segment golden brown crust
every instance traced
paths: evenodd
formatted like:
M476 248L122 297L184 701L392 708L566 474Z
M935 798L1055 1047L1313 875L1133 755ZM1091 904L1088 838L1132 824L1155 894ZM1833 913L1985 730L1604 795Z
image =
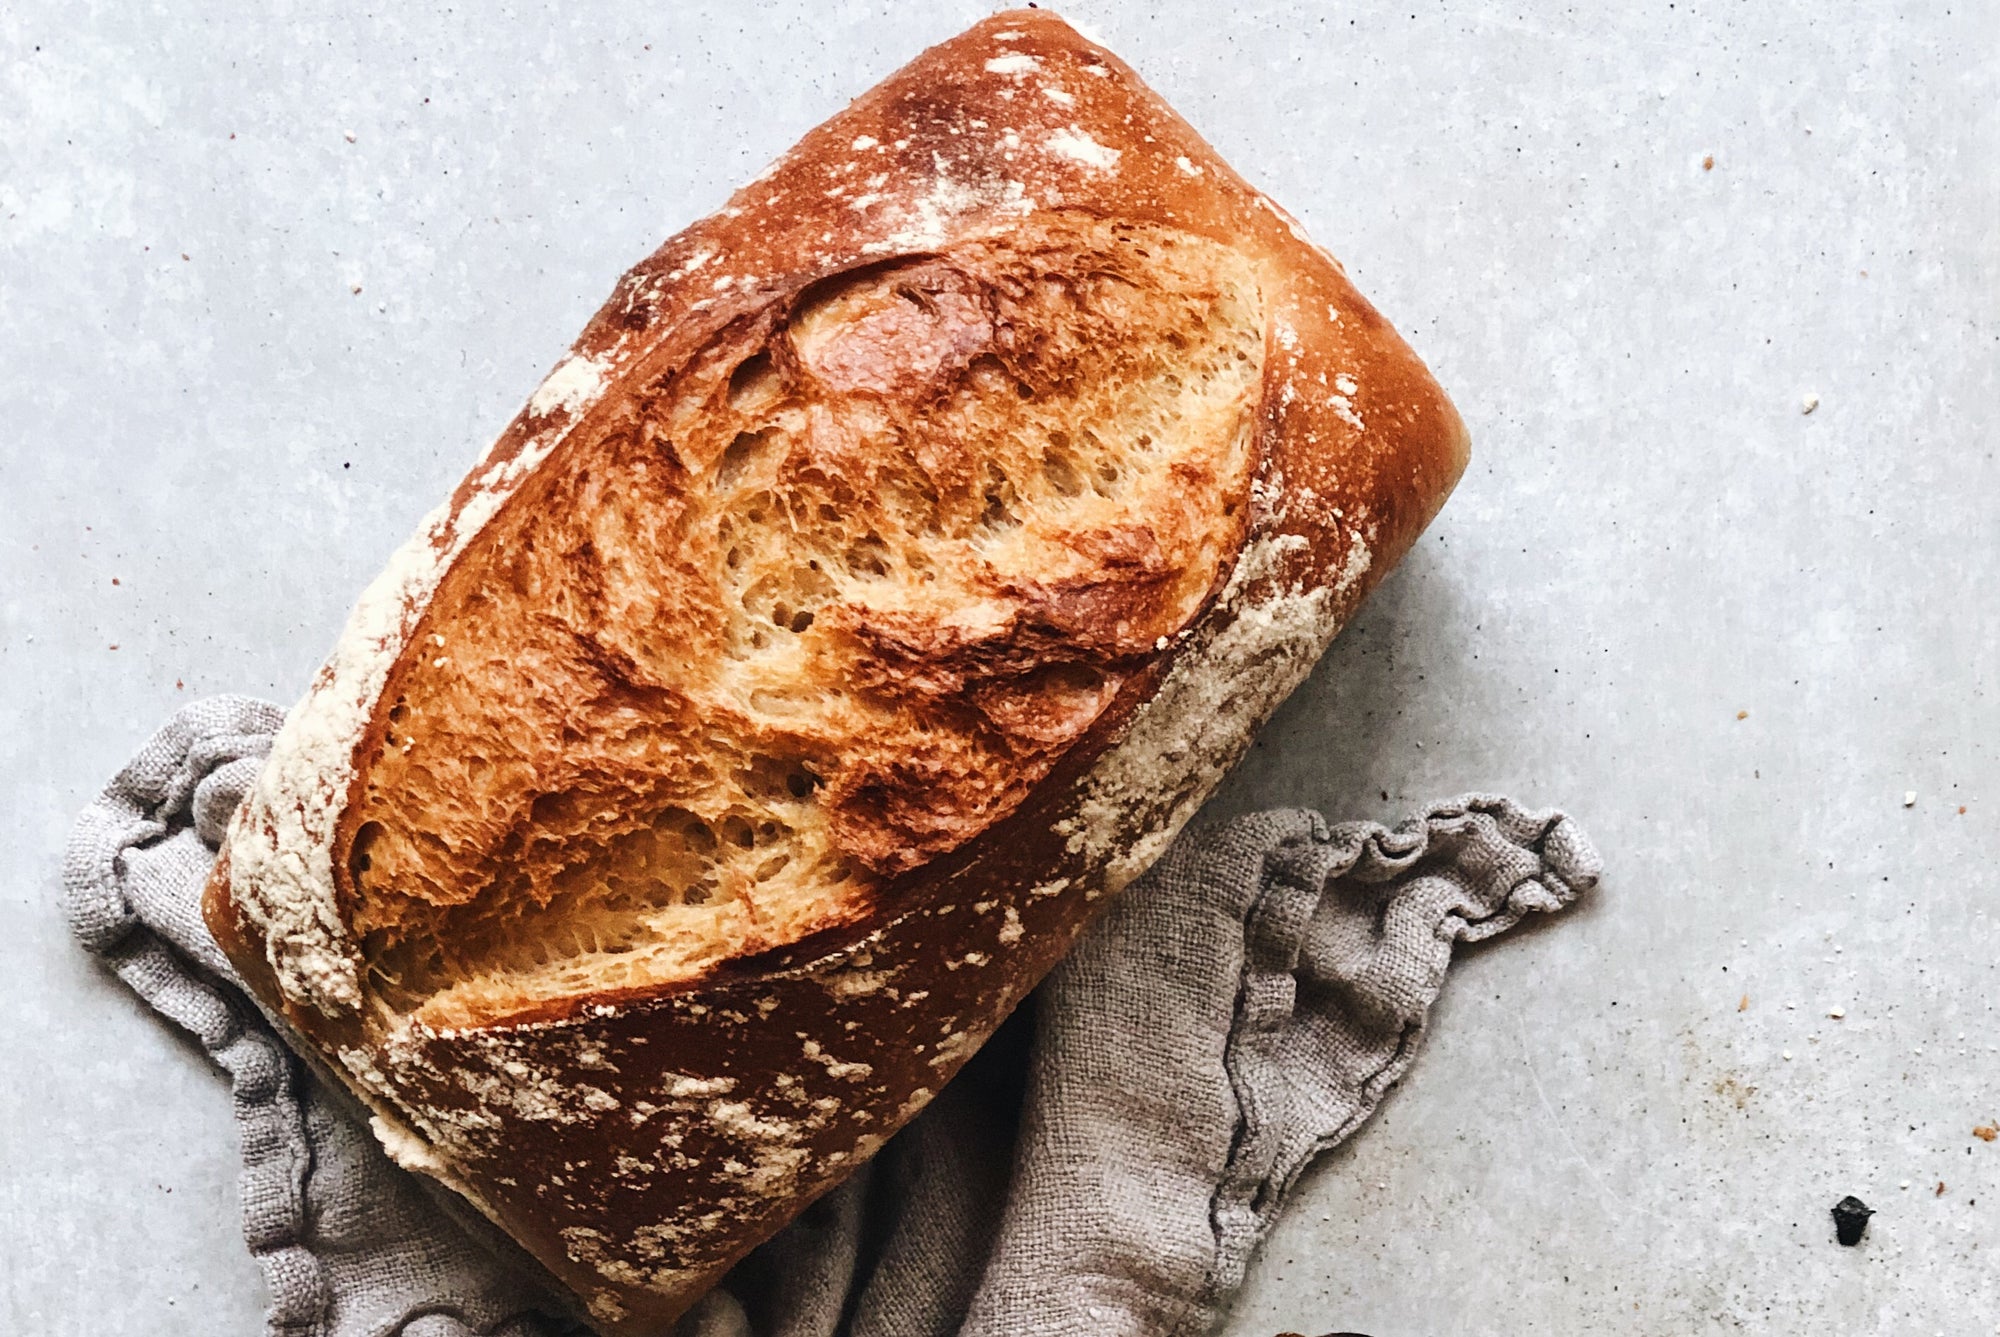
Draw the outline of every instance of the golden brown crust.
M1236 175L1125 66L1042 10L999 14L924 55L811 134L718 214L673 239L626 277L564 366L452 499L460 517L505 493L477 543L436 530L444 579L408 617L395 664L369 701L327 843L340 912L354 937L397 932L409 907L370 900L352 858L389 787L410 699L444 700L428 617L457 640L486 591L512 580L514 608L604 597L603 553L537 568L507 543L558 516L614 513L590 482L649 442L706 440L674 406L764 402L763 368L795 358L833 400L922 404L922 422L945 422L952 408L925 387L971 384L1004 316L975 255L1054 244L1088 255L1106 229L1186 241L1212 279L1222 253L1253 273L1262 371L1248 407L1253 481L1214 461L1187 490L1240 508L1221 521L1071 526L1072 570L996 592L993 617L955 625L931 611L823 603L810 629L840 646L861 690L892 690L895 719L936 708L1005 784L1002 798L972 794L973 764L939 775L905 739L864 764L768 746L825 788L827 856L861 869L867 892L703 965L680 985L589 990L524 1002L505 1024L452 1030L414 1020L371 978L358 1007L300 981L325 925L291 921L262 883L232 887L229 857L219 860L205 906L211 928L256 995L325 1056L392 1131L391 1151L456 1186L582 1296L607 1332L658 1333L734 1261L861 1161L925 1102L1066 949L1101 899L1143 868L1247 743L1251 731L1440 506L1467 458L1463 425L1422 364L1290 219ZM547 639L608 682L653 684L628 709L655 734L705 729L704 683L649 675L629 643ZM677 634L726 658L728 620L700 590L678 602ZM530 826L587 828L591 814L548 802ZM676 466L720 477L726 434ZM905 310L872 278L887 266L921 298ZM236 838L253 842L281 825L254 802ZM667 488L648 514L699 508L699 493ZM650 849L672 852L700 836L674 818ZM543 775L515 788L530 794L587 790ZM652 781L609 764L607 783L637 793ZM633 624L615 606L591 612L593 628ZM778 806L797 772L766 780Z
M664 983L862 916L902 878L1007 817L1226 579L1247 523L1265 340L1255 271L1232 251L1173 232L1049 211L996 238L975 238L914 262L878 264L772 297L683 363L635 365L454 564L431 597L382 693L383 746L361 756L332 860L344 917L363 936L371 984L394 1005L438 1024L482 1025L592 985Z

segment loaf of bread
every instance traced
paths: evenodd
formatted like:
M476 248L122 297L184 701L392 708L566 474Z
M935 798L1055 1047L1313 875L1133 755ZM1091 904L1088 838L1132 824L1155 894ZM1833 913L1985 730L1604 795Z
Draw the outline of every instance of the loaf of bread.
M925 54L813 132L757 180L633 269L494 447L367 591L234 822L205 902L209 925L266 1009L367 1108L397 1161L452 1188L541 1260L609 1334L659 1334L734 1261L849 1172L920 1109L1051 966L1102 903L1153 860L1443 501L1467 460L1462 424L1422 364L1287 214L1243 181L1123 63L1041 10L1002 13Z

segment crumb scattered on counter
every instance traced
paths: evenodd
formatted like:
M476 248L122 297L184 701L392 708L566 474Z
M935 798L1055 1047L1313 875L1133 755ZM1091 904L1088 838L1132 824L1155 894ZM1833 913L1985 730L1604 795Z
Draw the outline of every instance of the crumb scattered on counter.
M1737 1010L1740 1012L1746 1012L1750 1003L1749 995L1746 993L1741 996Z
M1808 415L1814 412L1820 403L1820 398L1816 393L1808 392L1801 398L1801 412Z
M1842 1245L1851 1247L1858 1244L1864 1235L1869 1218L1875 1213L1866 1204L1853 1195L1848 1195L1832 1208L1838 1242Z
M1715 157L1711 154L1705 155L1702 161L1702 167L1704 171L1712 171L1715 165Z
M1990 1124L1983 1124L1973 1127L1972 1132L1973 1136L1985 1142L1991 1143L2000 1138L2000 1127Z
M1903 798L1903 806L1906 808L1914 807L1917 801L1917 795L1916 791L1905 791Z
M1736 715L1736 719L1741 720L1747 719L1749 712L1746 710L1739 710Z

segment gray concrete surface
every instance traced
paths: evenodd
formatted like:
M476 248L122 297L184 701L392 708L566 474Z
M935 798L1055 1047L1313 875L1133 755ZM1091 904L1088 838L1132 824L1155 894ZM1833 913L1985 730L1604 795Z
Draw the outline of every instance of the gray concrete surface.
M1427 1054L1375 1123L1310 1175L1244 1294L1230 1337L1348 1328L1375 1334L1990 1333L2000 1329L2000 1149L1970 1135L1999 1114L2000 590L2000 11L1978 3L1354 3L1341 6L1075 3L1071 9L1151 78L1238 166L1298 212L1439 371L1474 429L1478 458L1446 515L1271 727L1216 809L1303 802L1337 815L1396 816L1424 798L1484 786L1576 811L1611 862L1603 892L1565 922L1482 949L1450 983ZM512 413L623 268L884 72L983 12L970 4L423 6L21 3L0 10L0 1010L0 1331L99 1337L257 1332L262 1286L235 1233L234 1140L222 1082L69 944L55 905L55 864L75 810L177 702L224 689L295 698L359 586ZM1832 1244L1827 1207L1852 1191L1880 1209L1861 1248Z

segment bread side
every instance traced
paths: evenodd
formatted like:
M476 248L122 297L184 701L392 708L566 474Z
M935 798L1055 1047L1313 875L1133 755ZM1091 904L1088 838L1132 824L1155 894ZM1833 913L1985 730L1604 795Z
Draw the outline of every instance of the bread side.
M236 822L208 896L209 923L258 996L369 1103L393 1152L466 1195L582 1296L608 1332L658 1332L733 1261L839 1178L920 1108L1066 948L1100 902L1150 863L1442 501L1466 460L1463 427L1419 361L1282 211L1244 183L1124 66L1042 10L999 15L922 57L811 134L764 177L635 269L494 450L367 595Z

